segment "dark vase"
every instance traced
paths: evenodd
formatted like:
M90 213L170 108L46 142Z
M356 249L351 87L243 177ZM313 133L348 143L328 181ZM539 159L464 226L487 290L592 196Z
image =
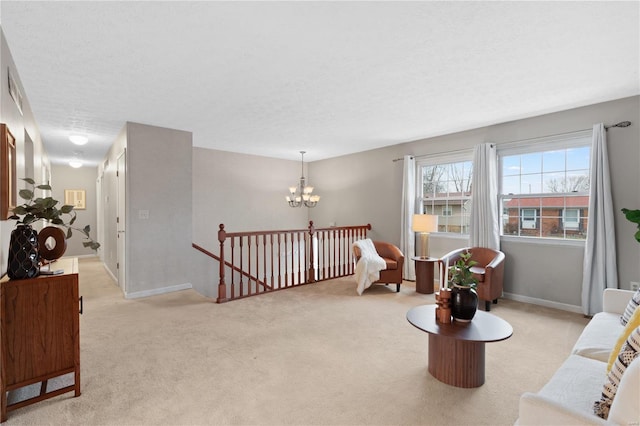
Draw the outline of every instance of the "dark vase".
M472 288L454 285L451 296L452 310L452 316L457 321L466 322L471 321L475 314L477 309L478 300L477 293Z
M22 279L33 278L39 275L38 233L29 225L20 224L12 231L10 241L8 260L7 273L10 279Z

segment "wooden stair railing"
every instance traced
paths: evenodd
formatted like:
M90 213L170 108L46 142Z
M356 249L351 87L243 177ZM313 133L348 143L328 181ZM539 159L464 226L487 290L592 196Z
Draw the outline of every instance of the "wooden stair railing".
M227 233L223 224L219 225L218 238L220 246L219 256L193 243L193 247L219 262L219 278L217 302L220 303L264 293L354 274L354 265L351 247L354 241L367 237L367 231L372 229L370 224L353 226L322 228L315 228L311 220L307 229L242 232ZM226 281L228 271L230 283Z

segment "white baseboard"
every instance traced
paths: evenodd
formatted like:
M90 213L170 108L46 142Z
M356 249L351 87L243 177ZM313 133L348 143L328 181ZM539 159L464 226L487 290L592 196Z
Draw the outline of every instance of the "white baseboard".
M118 279L113 273L107 266L103 261L103 265L104 269L113 280L114 281L117 286L118 284Z
M67 255L60 257L63 258L79 258L77 259L84 258L99 258L97 254L85 254L83 255Z
M172 286L155 289L147 290L131 293L125 294L125 299L134 299L163 294L178 291L189 289L192 289L193 287L191 283L185 283Z
M531 304L542 306L575 313L583 313L581 306L577 306L553 301L525 296L509 293L504 292L503 296L508 299Z

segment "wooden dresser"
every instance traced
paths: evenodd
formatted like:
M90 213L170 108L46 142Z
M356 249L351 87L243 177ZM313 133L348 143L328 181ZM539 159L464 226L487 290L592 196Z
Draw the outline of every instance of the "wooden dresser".
M78 263L76 258L64 258L51 264L52 270L63 269L65 273L57 275L41 275L34 279L10 280L5 276L0 282L0 341L2 346L0 352L1 422L6 421L8 411L68 392L74 391L76 397L80 395L80 357L79 334L79 315L82 309L82 301L79 297L78 278ZM41 383L39 394L23 401L7 404L7 392L36 383ZM47 380L73 372L74 381L71 385L49 391L47 387Z

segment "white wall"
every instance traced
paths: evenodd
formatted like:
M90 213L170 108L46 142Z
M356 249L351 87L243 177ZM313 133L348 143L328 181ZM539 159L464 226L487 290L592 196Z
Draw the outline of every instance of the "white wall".
M596 123L614 124L626 120L632 121L632 127L608 130L609 151L613 188L612 193L616 217L616 231L620 288L629 288L629 282L640 280L640 245L633 239L634 227L620 212L621 207L640 208L640 192L637 187L640 180L640 96L590 106L423 140L311 163L310 168L316 188L325 196L319 206L311 212L314 222L324 225L335 221L339 226L369 221L373 227L371 236L400 244L400 206L402 182L402 161L391 161L406 154L420 156L468 148L483 142L502 143L589 129ZM566 308L581 306L581 292L583 247L551 246L544 244L528 244L520 242L504 242L502 247L507 257L505 272L505 291L536 301ZM434 255L444 254L455 245L464 245L466 241L449 241L432 234L430 247Z

